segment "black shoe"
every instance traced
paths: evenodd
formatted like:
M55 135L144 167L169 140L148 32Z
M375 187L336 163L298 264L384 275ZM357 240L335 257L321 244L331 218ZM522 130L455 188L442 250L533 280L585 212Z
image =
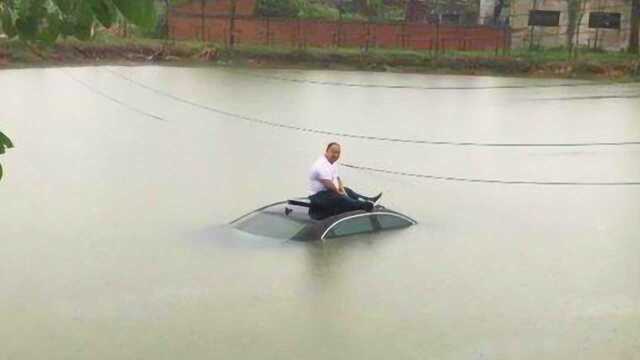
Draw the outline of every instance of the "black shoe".
M375 205L371 202L364 202L363 206L363 210L368 211L366 212L371 212L373 210L374 206Z
M370 201L374 204L376 204L381 197L382 196L382 192L377 195L377 196L369 198L367 199Z

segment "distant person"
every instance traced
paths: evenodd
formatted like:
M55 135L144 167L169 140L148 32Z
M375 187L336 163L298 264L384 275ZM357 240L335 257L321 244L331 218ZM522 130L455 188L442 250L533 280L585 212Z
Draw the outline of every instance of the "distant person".
M349 211L360 210L371 211L376 203L383 193L381 193L374 197L369 197L361 195L349 188L344 186L337 172L337 166L336 161L340 158L341 148L338 143L332 142L327 147L325 152L313 165L310 170L309 176L310 184L310 194L311 207L310 211L318 217L326 217Z

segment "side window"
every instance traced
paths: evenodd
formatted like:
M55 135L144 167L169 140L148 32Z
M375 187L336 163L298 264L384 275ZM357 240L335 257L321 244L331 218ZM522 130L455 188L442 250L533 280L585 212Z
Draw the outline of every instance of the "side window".
M326 237L329 238L338 237L371 232L373 231L373 227L370 216L361 216L342 221L332 228L332 230L328 233Z
M380 225L381 229L395 229L400 228L407 227L412 225L412 223L401 217L392 215L380 214L377 216L377 220Z

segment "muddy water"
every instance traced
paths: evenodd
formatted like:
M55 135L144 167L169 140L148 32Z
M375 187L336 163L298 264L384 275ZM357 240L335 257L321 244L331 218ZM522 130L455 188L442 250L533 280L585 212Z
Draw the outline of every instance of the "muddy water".
M426 359L637 359L640 355L640 186L510 185L491 183L433 180L340 168L345 183L365 193L384 191L382 203L417 219L421 224L406 230L314 244L293 243L222 230L220 226L257 206L306 193L306 170L330 140L342 142L344 163L432 176L513 181L564 182L640 182L640 146L542 147L451 146L377 141L272 127L246 120L250 119L346 134L416 140L488 143L568 143L640 141L640 86L634 84L589 86L580 82L473 77L309 71L250 71L156 67L104 67L98 68L10 70L0 72L0 127L17 145L0 158L6 173L0 188L0 334L2 359L169 359L182 358L261 359ZM245 116L242 120L213 110Z

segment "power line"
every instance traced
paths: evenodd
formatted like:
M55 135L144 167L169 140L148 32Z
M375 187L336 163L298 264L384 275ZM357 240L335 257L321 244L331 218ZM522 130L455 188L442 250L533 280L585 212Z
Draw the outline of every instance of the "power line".
M637 83L632 81L624 82L600 82L570 83L550 84L528 85L509 85L487 86L464 87L446 86L423 86L401 85L387 85L360 83L325 81L302 79L297 79L285 77L254 74L248 74L237 71L236 72L247 76L272 80L283 81L297 83L305 83L319 85L336 86L360 88L406 89L421 90L481 90L504 89L554 88L571 87L587 87L611 85L616 85L626 83Z
M500 179L487 179L458 177L440 176L405 172L367 167L350 164L340 164L343 166L358 170L374 172L409 177L436 180L475 183L484 183L506 185L519 185L578 186L625 186L640 185L640 182L555 182L533 181L504 180ZM92 87L86 83L63 71L68 76L84 86L91 91L101 96L105 97L122 106L158 120L165 121L163 118L144 112L106 94ZM242 118L253 121L259 121L265 124L275 126L306 131L302 128L270 123L255 119L244 117ZM220 111L220 113L226 115L230 114L236 118L235 114ZM208 109L208 107L203 108Z
M440 176L424 174L406 172L367 167L344 163L341 163L342 166L358 170L408 177L435 180L474 183L498 184L503 185L528 185L551 186L635 186L640 185L640 182L631 181L629 182L564 182L542 181L527 181L513 180L491 179Z
M543 98L535 99L532 101L564 101L587 100L592 100L615 99L635 99L640 98L640 94L633 94L631 95L603 95L583 96L567 97L547 98Z
M374 141L383 141L387 142L430 145L466 146L479 147L575 147L598 146L609 146L640 145L640 141L616 141L594 142L566 143L490 143L476 142L426 140L384 137L363 135L330 131L290 125L272 122L247 116L233 113L191 101L152 87L142 83L110 69L106 70L114 75L161 96L167 97L179 102L229 117L235 118L254 123L275 127L304 132L333 136Z
M128 109L137 113L151 118L156 120L163 121L168 121L161 117L147 112L132 106L103 92L99 90L94 88L87 83L79 79L68 72L62 69L60 69L63 74L70 78L74 81L79 84L96 94L120 105Z

